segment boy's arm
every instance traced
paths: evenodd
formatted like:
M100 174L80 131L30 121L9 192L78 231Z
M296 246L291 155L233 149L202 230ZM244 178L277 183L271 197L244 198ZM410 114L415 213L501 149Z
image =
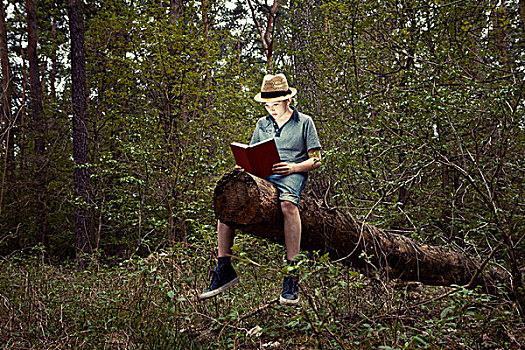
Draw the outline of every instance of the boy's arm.
M309 158L301 163L293 164L283 162L275 164L273 167L273 173L280 175L287 175L298 172L306 172L314 170L321 166L321 149L313 149L308 152Z

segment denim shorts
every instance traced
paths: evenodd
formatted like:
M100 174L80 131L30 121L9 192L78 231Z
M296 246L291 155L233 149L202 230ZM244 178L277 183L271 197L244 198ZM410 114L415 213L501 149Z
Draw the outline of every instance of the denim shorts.
M304 173L294 173L289 175L278 175L274 174L269 176L267 179L271 182L275 184L279 191L279 201L288 201L294 203L298 208L299 206L301 193L304 188L306 183L307 177Z

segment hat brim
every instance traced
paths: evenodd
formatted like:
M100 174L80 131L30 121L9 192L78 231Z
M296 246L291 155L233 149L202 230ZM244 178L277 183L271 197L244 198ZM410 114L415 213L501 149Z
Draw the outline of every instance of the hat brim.
M261 97L261 93L259 93L253 98L258 102L272 102L283 101L288 99L296 95L297 93L297 89L291 87L289 88L291 92L291 93L286 95L272 98L263 98Z

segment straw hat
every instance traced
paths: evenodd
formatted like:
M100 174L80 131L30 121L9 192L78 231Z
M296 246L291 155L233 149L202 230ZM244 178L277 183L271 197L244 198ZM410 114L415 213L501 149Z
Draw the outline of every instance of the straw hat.
M293 97L297 92L296 88L289 87L287 80L284 74L280 74L274 75L268 74L263 78L263 82L261 88L261 92L257 94L254 98L257 102L271 102L287 100L289 98Z

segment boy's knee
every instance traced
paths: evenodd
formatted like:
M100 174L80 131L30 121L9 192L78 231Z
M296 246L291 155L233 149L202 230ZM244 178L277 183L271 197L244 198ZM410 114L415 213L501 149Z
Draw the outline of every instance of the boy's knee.
M223 232L232 232L233 230L228 224L224 223L219 220L218 219L217 226L217 230L219 234Z
M298 208L294 203L287 201L282 201L280 202L281 206L281 209L283 213L283 215L290 215L295 213L298 212Z

